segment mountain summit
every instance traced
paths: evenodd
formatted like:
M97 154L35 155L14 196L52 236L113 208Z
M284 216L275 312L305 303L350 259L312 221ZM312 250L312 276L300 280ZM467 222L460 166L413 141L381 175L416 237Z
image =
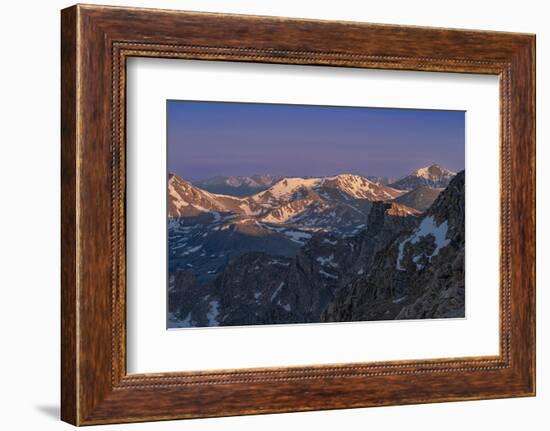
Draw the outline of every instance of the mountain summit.
M390 187L401 190L412 190L422 186L426 186L434 188L443 188L447 187L452 179L456 174L456 173L444 168L437 164L432 164L432 165L418 169L409 175L391 184Z

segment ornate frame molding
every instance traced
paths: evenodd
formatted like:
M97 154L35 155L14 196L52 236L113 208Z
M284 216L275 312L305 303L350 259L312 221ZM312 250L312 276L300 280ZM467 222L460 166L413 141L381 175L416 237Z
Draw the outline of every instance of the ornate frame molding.
M93 6L76 6L62 11L62 194L62 272L62 419L74 424L89 424L337 408L534 395L534 240L534 36L515 34L269 18ZM442 358L433 360L345 364L300 367L126 375L125 193L126 59L132 56L254 62L491 74L500 76L501 130L501 297L500 354L495 357ZM520 227L517 210L526 211L529 216ZM300 41L315 33L321 42ZM259 36L253 34L257 28L270 29ZM247 397L253 390L258 399ZM307 390L307 400L300 396Z

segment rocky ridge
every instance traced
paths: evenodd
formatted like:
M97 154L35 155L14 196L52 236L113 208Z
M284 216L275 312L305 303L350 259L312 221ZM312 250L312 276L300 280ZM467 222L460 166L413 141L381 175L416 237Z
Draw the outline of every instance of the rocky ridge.
M458 317L464 317L465 308L464 271L464 170L451 181L446 191L442 192L424 216L414 228L402 232L377 253L372 262L369 272L353 280L324 311L322 317L323 321L383 320Z
M193 326L210 326L213 316L210 310L215 308L216 325L230 326L235 325L318 322L322 312L334 299L340 290L345 287L354 277L367 271L373 256L386 241L393 237L394 232L414 226L417 215L391 215L397 205L390 203L374 202L368 221L370 228L353 237L341 238L322 233L316 234L293 257L277 256L260 252L253 252L240 255L230 261L224 271L212 281L200 287L191 271L177 271L169 290L172 317L174 325Z

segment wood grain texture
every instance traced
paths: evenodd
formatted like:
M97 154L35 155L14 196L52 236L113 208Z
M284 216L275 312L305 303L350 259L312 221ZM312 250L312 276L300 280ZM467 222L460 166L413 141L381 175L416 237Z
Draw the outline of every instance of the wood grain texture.
M62 419L75 425L372 406L535 395L535 202L534 87L535 39L533 35L320 21L93 6L75 6L62 12ZM495 74L501 77L501 303L500 354L496 357L441 358L431 360L258 369L126 375L125 338L125 152L126 58L136 56L351 67Z
M61 293L61 311L62 315L61 328L61 417L66 421L73 423L77 422L78 399L77 390L77 337L76 260L76 214L77 210L76 199L76 91L76 67L77 61L76 38L77 30L76 9L72 8L62 14L61 29L61 206L61 253L62 257L61 276L62 288Z

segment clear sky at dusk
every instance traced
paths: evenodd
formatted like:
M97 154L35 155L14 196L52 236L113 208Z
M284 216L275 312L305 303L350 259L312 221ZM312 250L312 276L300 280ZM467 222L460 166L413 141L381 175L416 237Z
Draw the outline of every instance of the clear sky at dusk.
M197 180L215 176L266 174L285 176L323 176L344 173L396 177L404 176L421 167L436 163L455 172L464 169L465 147L465 113L461 111L394 109L243 103L167 101L168 170L190 180Z

